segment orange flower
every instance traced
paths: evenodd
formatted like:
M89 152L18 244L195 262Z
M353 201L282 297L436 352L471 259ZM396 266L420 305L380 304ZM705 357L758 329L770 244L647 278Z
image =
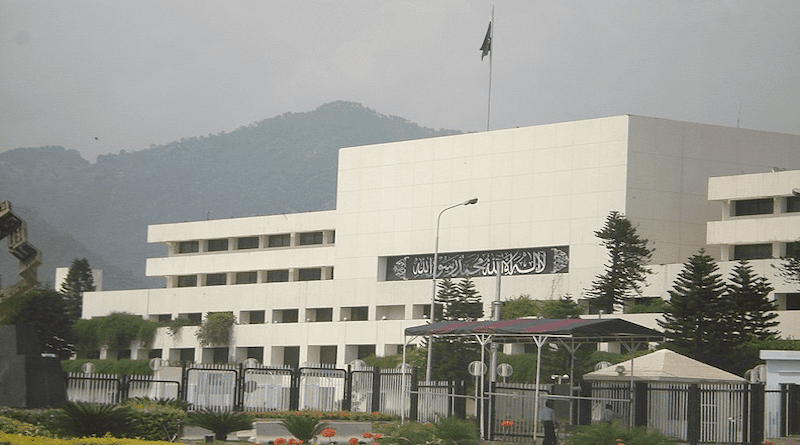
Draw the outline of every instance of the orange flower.
M501 424L504 427L509 427L514 425L514 422L509 420L504 420L506 421L502 421Z
M358 443L358 439L354 437L352 438L350 438L348 442L349 442L350 445L357 445Z
M286 443L286 439L284 438L279 438L274 441L274 444L277 445L283 445Z
M328 438L332 437L336 434L335 429L331 428L326 428L321 431L321 435Z
M376 433L375 435L374 433L373 439L381 439L383 437L381 433Z
M288 444L290 445L294 445L297 444L297 440L295 438L291 438L288 440Z
M366 432L361 435L365 438L372 438L373 436L374 435L370 432Z

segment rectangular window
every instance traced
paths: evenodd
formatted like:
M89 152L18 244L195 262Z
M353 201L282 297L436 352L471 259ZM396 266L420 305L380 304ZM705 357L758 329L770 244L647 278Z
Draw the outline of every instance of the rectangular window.
M800 258L800 242L788 242L790 243L786 243L786 255L784 255L788 258Z
M183 241L178 243L178 253L182 254L189 253L195 253L199 252L199 241Z
M228 251L228 238L222 238L220 239L213 239L207 241L207 251L211 252L222 251Z
M752 244L750 245L738 245L734 246L734 260L768 259L772 257L772 244Z
M277 247L285 247L290 246L291 242L291 238L290 234L279 234L277 235L272 235L268 236L268 247L272 248Z
M258 310L256 311L249 311L249 324L263 324L265 321L265 311L263 310Z
M752 215L769 214L773 213L773 198L763 198L761 199L755 199L736 201L734 203L734 212L733 216L741 216Z
M180 362L194 362L195 352L194 348L180 348L179 351Z
M317 245L323 243L323 233L320 231L316 232L312 232L300 233L299 240L299 245Z
M163 323L170 322L172 321L172 317L171 314L158 314L157 317L157 321Z
M184 275L182 276L178 276L177 283L177 287L193 287L197 286L197 275Z
M800 212L800 196L789 196L791 197L787 197L787 210L785 210L789 213L796 212Z
M785 310L800 310L800 293L787 293L786 296L786 306Z
M289 269L284 269L282 270L273 270L267 271L266 282L270 283L271 282L289 282Z
M376 354L376 345L358 345L357 358L361 359L377 355Z
M250 284L257 283L258 275L256 271L249 271L245 272L236 272L236 279L235 284Z
M298 281L312 281L321 280L321 268L310 268L306 269L298 269Z
M285 309L283 310L273 310L273 323L298 323L298 309Z
M314 322L328 322L332 321L332 308L316 308L314 309L307 309L307 321Z
M237 250L256 249L259 247L259 237L256 236L252 237L243 237L237 239Z
M223 273L219 273L215 274L206 274L206 286L210 286L225 285L227 284L227 274Z

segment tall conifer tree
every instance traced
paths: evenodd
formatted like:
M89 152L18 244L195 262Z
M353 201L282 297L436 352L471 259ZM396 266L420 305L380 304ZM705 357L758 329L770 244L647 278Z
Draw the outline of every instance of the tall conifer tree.
M771 329L779 324L775 319L779 315L774 311L778 310L776 303L768 299L769 293L774 290L768 280L764 277L755 275L752 268L746 260L742 260L734 268L731 273L725 296L730 318L729 329L734 336L733 340L738 346L751 341L762 341L774 337L777 333Z
M647 247L648 240L640 237L635 228L627 218L617 211L612 211L607 217L603 228L594 233L608 250L609 260L604 273L596 277L587 293L594 309L602 310L608 313L613 312L614 304L622 304L625 298L639 294L648 274L652 273L647 265L652 255L653 250Z
M91 266L86 258L74 259L63 284L61 288L61 293L64 297L68 316L74 321L80 318L82 314L83 293L87 291L95 291L96 289L92 273Z
M663 328L670 349L698 360L716 365L722 344L728 341L728 336L724 331L725 309L722 298L726 288L714 260L701 249L698 253L689 258L673 284L673 289L668 292L670 296L668 311L664 313L664 320L657 323Z

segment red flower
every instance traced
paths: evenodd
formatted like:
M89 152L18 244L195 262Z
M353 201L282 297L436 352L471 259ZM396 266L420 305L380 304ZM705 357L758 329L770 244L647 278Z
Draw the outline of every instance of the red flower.
M381 433L376 433L375 435L374 433L373 439L381 439L383 437Z
M284 438L279 438L274 441L274 444L277 445L283 445L286 443L286 439Z
M352 438L350 438L348 442L349 442L350 445L357 445L358 443L358 439L354 437Z
M365 432L364 434L363 432L363 437L366 438L372 438L373 436L374 435L370 432Z
M290 445L294 445L297 444L297 440L295 438L291 438L288 440L288 444Z
M509 420L504 420L506 421L502 421L501 424L504 427L509 427L514 425L514 422Z
M335 429L331 428L326 428L321 431L321 435L328 438L332 437L336 434Z

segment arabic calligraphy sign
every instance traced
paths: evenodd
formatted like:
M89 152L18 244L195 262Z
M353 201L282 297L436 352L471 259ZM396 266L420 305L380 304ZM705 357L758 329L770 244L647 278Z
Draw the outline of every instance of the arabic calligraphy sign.
M540 274L567 273L569 268L568 246L514 249L471 252L439 253L438 258L438 269L437 278L454 277L471 277L496 276L498 264L503 275L517 275ZM431 279L433 267L433 254L424 254L420 255L387 256L386 281L393 281Z

